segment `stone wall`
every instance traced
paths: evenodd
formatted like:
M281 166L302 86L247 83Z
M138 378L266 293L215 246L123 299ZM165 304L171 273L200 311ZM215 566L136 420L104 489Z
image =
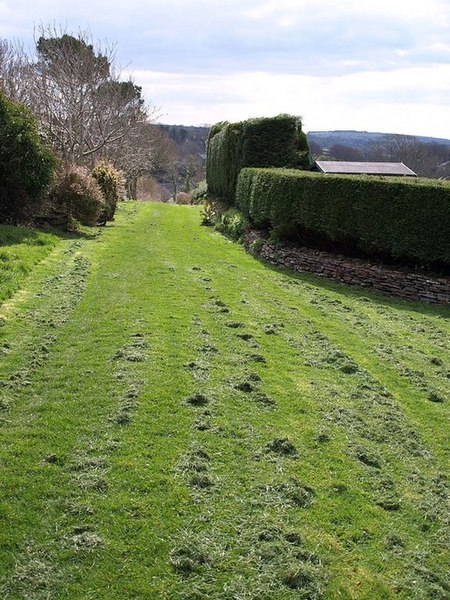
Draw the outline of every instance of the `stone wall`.
M311 273L330 279L365 288L371 288L384 293L412 301L420 301L429 303L450 304L450 277L433 277L397 268L390 267L355 258L351 258L305 247L299 247L287 244L281 245L271 245L260 232L250 231L245 235L244 244L247 249L269 263L278 266L283 266L300 273L304 272Z

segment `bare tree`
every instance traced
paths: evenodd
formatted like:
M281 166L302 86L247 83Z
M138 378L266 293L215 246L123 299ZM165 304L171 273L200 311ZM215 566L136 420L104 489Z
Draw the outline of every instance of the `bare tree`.
M179 192L189 194L192 190L205 176L205 167L204 162L200 157L193 155L181 157L175 153L166 170L161 177L164 183L169 185L172 191L172 197L176 203Z
M0 39L0 72L1 88L9 99L27 104L29 104L29 85L31 73L30 62L28 57L22 45L17 42L12 43L4 39Z
M206 137L204 131L198 131L199 128L191 127L169 126L162 125L162 127L169 137L173 146L173 155L169 165L165 173L160 174L160 181L171 194L176 202L179 193L189 194L205 176L206 166Z
M122 81L114 68L115 52L113 47L102 48L94 45L89 34L80 32L76 37L53 29L41 30L36 46L37 58L32 65L33 75L30 88L30 103L45 129L48 139L65 163L92 163L97 155L105 154L105 150L122 143L136 124L146 123L148 116L140 88L132 80Z
M173 153L173 145L161 129L147 119L143 122L136 122L131 126L127 136L123 139L122 143L109 150L108 157L125 173L127 194L129 198L137 198L137 187L139 179L144 176L149 176L166 171L172 159Z
M335 160L352 161L364 161L364 154L360 149L343 144L334 144L329 148L329 152L330 158Z
M436 177L436 173L439 162L438 158L431 147L427 144L419 141L416 137L405 135L390 135L382 142L371 149L369 158L372 160L402 162L415 171L419 176L428 177Z
M323 149L320 143L314 140L309 140L311 141L308 141L309 150L313 160L316 160L322 155Z
M36 55L28 56L21 47L0 39L0 76L7 95L28 105L38 117L43 137L52 146L64 164L93 165L98 159L107 158L125 173L129 197L136 197L137 180L144 175L149 175L166 170L173 157L173 148L165 133L152 123L157 116L157 109L144 101L141 88L130 79L122 81L120 72L115 65L115 48L111 45L100 45L92 40L90 33L80 32L75 36L57 27L41 27L36 34Z

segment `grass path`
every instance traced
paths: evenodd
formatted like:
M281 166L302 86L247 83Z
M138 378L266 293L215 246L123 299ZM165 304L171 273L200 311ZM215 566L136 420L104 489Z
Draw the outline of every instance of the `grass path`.
M448 598L448 482L449 310L402 302L266 267L217 234L200 226L197 208L133 203L122 206L116 222L92 239L64 239L33 269L20 290L0 308L0 598L288 599L293 598Z

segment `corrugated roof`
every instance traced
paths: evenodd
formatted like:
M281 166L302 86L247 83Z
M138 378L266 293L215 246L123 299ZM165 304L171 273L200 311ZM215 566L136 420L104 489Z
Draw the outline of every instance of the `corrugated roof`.
M337 174L367 174L374 175L397 176L417 176L415 172L402 163L386 162L371 162L331 161L316 161L315 164L320 171L324 173Z

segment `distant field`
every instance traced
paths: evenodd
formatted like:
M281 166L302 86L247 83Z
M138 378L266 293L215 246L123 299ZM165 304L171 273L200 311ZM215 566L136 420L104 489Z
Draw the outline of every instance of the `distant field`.
M200 226L199 208L126 202L113 223L91 238L22 238L0 250L27 256L22 275L10 285L5 277L12 258L0 259L0 300L10 297L0 308L0 597L7 599L292 599L448 599L448 503L449 309L393 300L371 293L267 267L212 230ZM28 257L31 246L43 253Z

